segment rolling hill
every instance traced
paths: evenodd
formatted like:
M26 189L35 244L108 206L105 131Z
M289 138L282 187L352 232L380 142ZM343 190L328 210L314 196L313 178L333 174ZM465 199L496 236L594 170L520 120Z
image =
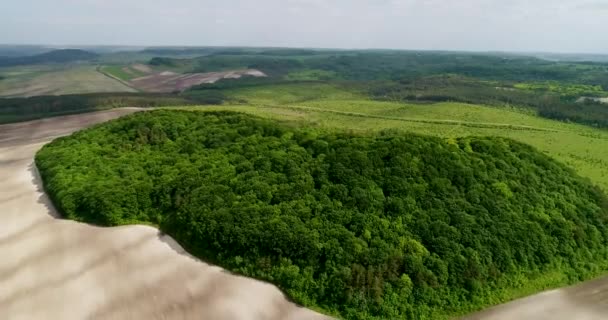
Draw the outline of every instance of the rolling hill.
M42 64L53 63L67 63L81 61L89 61L97 58L99 55L88 51L77 49L62 49L60 50L55 50L35 55L15 57L0 57L0 67L2 67Z

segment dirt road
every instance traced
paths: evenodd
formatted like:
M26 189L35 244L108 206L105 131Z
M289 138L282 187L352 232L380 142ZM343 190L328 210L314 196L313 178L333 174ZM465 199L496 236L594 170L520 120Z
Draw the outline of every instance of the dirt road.
M183 251L170 237L162 235L154 228L142 226L104 228L58 219L48 199L41 189L41 184L33 162L34 154L40 147L54 138L94 124L134 112L135 108L54 118L18 124L0 125L0 319L241 319L245 320L262 319L320 320L328 318L288 302L280 291L271 285L250 279L232 275L221 269L196 260Z

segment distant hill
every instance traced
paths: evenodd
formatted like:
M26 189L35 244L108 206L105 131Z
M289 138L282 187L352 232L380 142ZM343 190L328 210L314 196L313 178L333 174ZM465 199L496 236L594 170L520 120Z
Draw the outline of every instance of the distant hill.
M34 45L6 45L0 44L0 59L3 59L7 57L15 57L30 56L40 54L54 50L54 48L44 46Z
M150 54L162 56L169 56L192 55L205 55L213 53L221 50L221 48L203 47L151 47L140 51L140 53L146 54Z
M569 53L571 54L565 53L535 53L532 55L541 59L552 61L557 61L580 62L598 62L603 63L608 62L608 54L581 54Z
M98 57L98 54L78 49L63 49L61 50L55 50L37 55L17 57L0 57L0 67L24 65L51 63L63 63L79 61L85 61L94 59Z

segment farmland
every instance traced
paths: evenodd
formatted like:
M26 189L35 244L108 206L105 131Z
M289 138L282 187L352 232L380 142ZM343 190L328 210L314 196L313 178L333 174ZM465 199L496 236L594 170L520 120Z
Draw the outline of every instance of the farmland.
M183 91L193 86L205 83L212 83L224 78L231 79L239 78L243 76L264 76L264 74L256 70L237 70L222 72L200 73L192 73L184 74L162 69L156 70L142 64L136 64L129 66L116 66L74 65L70 66L60 65L36 65L21 67L14 67L0 68L0 75L3 79L0 83L0 97L25 97L47 95L62 95L110 92L114 93L127 92L136 92L167 93Z
M247 76L256 77L263 77L267 76L263 72L252 69L221 71L223 72L193 73L182 73L183 69L177 66L165 67L160 67L150 64L140 64L104 66L99 68L99 71L109 76L118 80L131 87L143 92L167 93L176 92L182 92L194 86L206 83L213 83L222 79L236 79Z
M20 67L11 67L0 70L7 77L0 84L0 96L7 97L23 97L45 95L62 95L78 93L121 92L134 92L135 90L125 85L98 72L94 66L84 65L73 66L39 65L38 66Z
M159 72L136 78L130 79L129 84L138 89L147 92L159 92L163 93L180 92L184 91L194 86L206 83L213 83L222 79L237 79L245 76L264 77L265 74L257 70L233 70L233 71L201 73L195 73L181 74L169 71Z
M99 71L112 77L114 77L124 81L128 81L135 78L144 76L150 73L147 69L143 69L144 71L135 67L139 64L133 66L113 65L100 67Z

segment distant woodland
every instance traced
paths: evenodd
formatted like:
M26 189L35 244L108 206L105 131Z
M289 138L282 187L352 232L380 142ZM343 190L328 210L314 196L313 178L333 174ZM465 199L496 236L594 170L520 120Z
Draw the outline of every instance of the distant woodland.
M223 104L235 102L229 91L236 88L289 83L331 83L374 100L425 103L452 101L501 107L531 109L540 117L604 128L608 127L608 109L605 104L590 98L608 97L608 62L548 61L537 58L505 53L474 53L419 51L365 50L355 51L339 50L280 49L256 48L150 48L139 52L126 54L124 65L120 65L120 55L108 57L77 49L57 50L31 56L0 58L0 66L15 66L44 63L53 64L81 62L98 64L108 59L114 64L111 69L120 73L123 67L140 55L151 69L158 71L174 71L180 73L209 72L245 69L258 69L264 72L269 78L221 80L217 83L196 86L185 92L173 94L171 101L181 100L186 104ZM64 102L60 99L53 111L30 111L31 101L23 100L8 102L19 107L6 108L0 100L0 119L6 113L5 122L31 119L18 113L36 113L37 117L75 112L70 103L76 98L68 96ZM141 99L129 99L126 104L106 104L110 106L141 106ZM157 99L157 103L145 103L151 106L166 105L163 100L151 94L148 100ZM0 68L0 77L5 76ZM80 107L79 111L89 107Z
M54 50L47 52L33 55L4 57L0 55L0 67L18 66L39 64L52 63L65 63L81 61L88 61L96 58L99 56L94 53L77 49L63 49L61 50Z
M589 62L568 63L547 61L535 58L510 55L491 55L439 52L372 51L368 52L355 52L303 54L296 52L292 55L272 56L267 54L247 55L211 55L193 59L166 59L165 63L188 64L196 71L212 71L233 68L258 68L273 78L247 81L227 80L222 82L233 82L232 86L251 86L256 82L261 83L279 80L283 82L304 81L334 82L369 95L371 99L411 102L428 102L453 101L502 107L506 105L533 109L542 117L570 122L576 122L597 127L608 127L608 109L605 104L590 100L581 101L580 97L608 97L608 64ZM206 88L218 89L213 85L203 85L192 90L199 91Z

